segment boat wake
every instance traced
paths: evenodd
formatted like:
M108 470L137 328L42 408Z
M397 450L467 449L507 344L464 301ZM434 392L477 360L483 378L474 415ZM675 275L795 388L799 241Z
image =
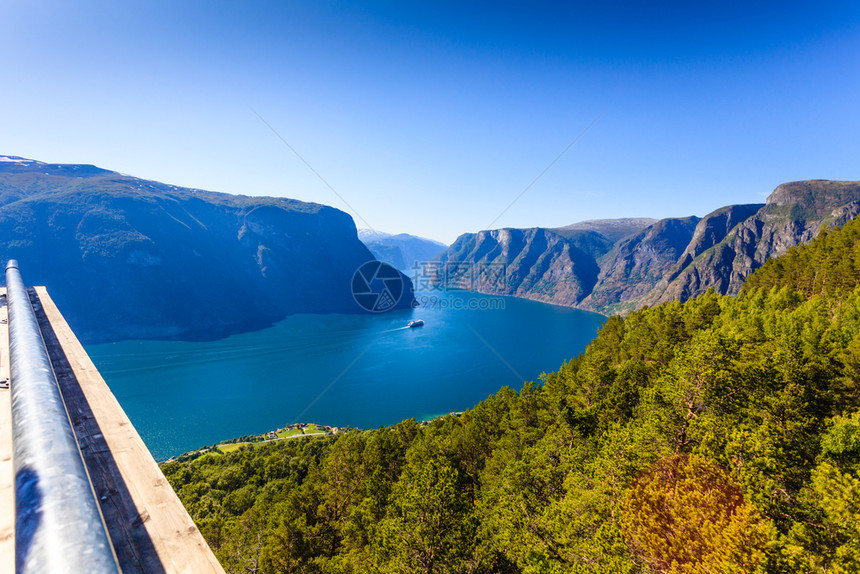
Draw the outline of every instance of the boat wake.
M403 326L403 327L394 328L381 331L381 333L386 333L393 332L410 329L411 328L407 326Z

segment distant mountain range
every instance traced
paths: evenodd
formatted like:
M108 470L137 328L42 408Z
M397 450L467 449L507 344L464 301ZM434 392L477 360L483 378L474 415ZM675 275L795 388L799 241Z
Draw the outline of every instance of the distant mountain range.
M350 292L351 281L356 268L375 258L359 238L351 216L331 207L288 199L239 196L178 187L136 178L88 165L57 165L11 156L0 156L0 260L19 259L24 278L30 285L45 284L77 335L85 342L111 341L127 338L176 338L207 339L265 326L292 313L361 312ZM405 290L397 307L408 307L412 301L410 280L404 276Z
M0 260L18 259L28 284L45 284L80 338L87 343L128 338L215 338L268 325L292 313L361 312L350 291L352 275L363 263L379 258L404 272L404 295L396 307L405 309L413 302L411 277L418 263L437 259L444 270L436 280L486 293L516 296L612 314L672 300L685 300L712 288L727 295L737 293L744 279L767 260L815 237L823 226L840 226L860 213L860 182L816 180L780 184L764 204L725 206L706 216L656 220L643 218L586 221L559 228L502 229L461 235L451 246L407 234L391 235L356 229L350 215L330 207L288 199L240 196L183 188L141 179L88 165L57 165L11 156L0 156Z
M763 204L735 205L721 208L701 218L695 216L657 220L643 218L587 221L560 228L501 229L461 235L439 259L446 272L436 278L441 283L453 277L478 276L483 268L505 269L499 280L474 282L471 287L485 293L511 295L611 314L673 300L686 300L712 288L723 294L737 294L744 279L767 260L783 253L791 246L810 241L825 226L840 226L860 214L860 182L812 180L781 184Z
M367 229L358 229L358 237L370 250L377 259L388 263L407 275L414 276L417 269L423 269L423 264L436 258L449 247L445 244L432 240L403 233L395 235Z

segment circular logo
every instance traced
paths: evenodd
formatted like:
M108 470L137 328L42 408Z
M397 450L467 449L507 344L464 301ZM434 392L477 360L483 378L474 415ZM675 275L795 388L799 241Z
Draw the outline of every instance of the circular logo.
M390 265L379 261L369 261L358 268L353 275L351 286L353 298L360 307L369 312L380 313L390 310L400 301L404 288L403 278L400 272Z

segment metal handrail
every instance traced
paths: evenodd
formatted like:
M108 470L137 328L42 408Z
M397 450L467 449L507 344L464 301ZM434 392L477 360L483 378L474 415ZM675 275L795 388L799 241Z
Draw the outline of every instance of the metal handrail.
M88 474L24 283L15 260L10 260L6 267L6 278L10 356L16 522L16 570L20 573L84 572L98 574L118 574L120 569Z

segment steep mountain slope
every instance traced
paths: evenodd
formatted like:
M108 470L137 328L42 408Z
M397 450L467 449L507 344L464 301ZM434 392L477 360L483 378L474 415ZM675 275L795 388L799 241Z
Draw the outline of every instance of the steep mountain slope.
M674 300L684 300L713 288L724 295L737 293L743 280L770 258L784 253L789 247L807 242L816 236L822 227L841 225L860 214L860 182L812 180L779 185L764 204L733 205L721 208L701 219L694 217L661 220L633 219L587 221L556 229L498 230L462 235L440 259L449 271L490 264L507 267L502 289L494 285L475 284L476 291L518 296L607 313L625 312L645 305Z
M860 214L860 183L818 180L781 184L757 211L731 228L722 240L679 262L677 276L668 277L665 286L650 295L648 302L653 303L677 299L682 301L702 293L711 287L724 294L737 294L745 278L771 258L781 255L794 245L807 243L817 235L823 226L840 226Z
M359 238L377 259L388 263L407 275L411 276L415 275L417 269L438 256L449 247L445 244L432 240L404 233L394 235L361 228L358 232Z
M631 308L641 298L649 293L677 260L691 239L699 219L695 216L681 219L665 219L657 222L630 238L619 242L608 256L602 262L598 283L581 306L588 309L602 310Z
M440 272L435 281L448 287L471 289L486 293L517 296L565 305L576 305L594 288L599 271L596 259L611 248L611 242L595 231L579 231L564 237L549 229L534 228L530 229L504 229L463 235L440 257Z
M234 332L265 326L291 313L360 312L349 290L354 270L374 257L358 239L352 217L334 208L287 199L239 196L182 188L144 180L90 166L46 164L7 156L0 164L0 259L18 258L27 283L46 285L80 338L85 342L117 340L124 338L215 338ZM399 306L411 304L411 283L404 277L407 288Z

